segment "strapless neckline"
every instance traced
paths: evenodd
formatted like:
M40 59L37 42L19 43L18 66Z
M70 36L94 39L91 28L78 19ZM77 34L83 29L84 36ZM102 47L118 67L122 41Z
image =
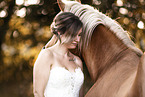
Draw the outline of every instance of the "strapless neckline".
M55 67L53 67L50 71L49 79L46 86L45 91L44 93L45 97L79 97L79 92L82 85L84 81L84 75L80 67L78 67L73 70L72 71L72 72L65 68L66 67L57 66Z
M60 66L55 66L57 67L53 67L50 71L50 72L54 70L59 68L64 70L70 73L76 73L77 70L81 70L82 71L80 67L75 68L73 71L70 71L64 67Z

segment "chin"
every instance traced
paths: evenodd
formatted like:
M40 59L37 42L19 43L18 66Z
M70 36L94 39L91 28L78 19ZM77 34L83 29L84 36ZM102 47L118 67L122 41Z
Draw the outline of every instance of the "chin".
M77 47L70 47L67 49L75 49Z
M74 49L78 46L74 45L69 47L67 48L69 49Z

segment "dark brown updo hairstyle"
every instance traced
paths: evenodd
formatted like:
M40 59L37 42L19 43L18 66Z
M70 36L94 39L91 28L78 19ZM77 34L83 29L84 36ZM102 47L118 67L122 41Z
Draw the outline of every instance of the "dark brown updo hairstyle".
M65 35L66 39L64 43L69 43L73 41L73 40L76 36L81 28L82 28L83 24L78 17L73 14L74 13L68 12L61 12L59 13L58 13L54 19L52 24L51 25L51 31L57 36L60 41L61 44L60 34L61 35ZM59 35L58 33L59 31Z

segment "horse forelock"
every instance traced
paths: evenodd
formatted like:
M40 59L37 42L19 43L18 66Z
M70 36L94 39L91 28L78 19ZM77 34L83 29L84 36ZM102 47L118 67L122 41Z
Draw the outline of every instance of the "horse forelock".
M122 40L122 41L126 46L134 51L140 56L142 55L142 51L135 47L135 45L131 39L129 37L128 33L125 31L124 30L117 22L109 17L90 6L89 5L85 5L75 1L69 1L65 2L65 7L64 11L68 12L72 12L73 13L80 18L80 19L83 23L83 32L81 41L80 46L80 50L81 48L83 52L88 46L89 42L91 39L92 34L97 25L102 24L107 27L115 34L118 39Z

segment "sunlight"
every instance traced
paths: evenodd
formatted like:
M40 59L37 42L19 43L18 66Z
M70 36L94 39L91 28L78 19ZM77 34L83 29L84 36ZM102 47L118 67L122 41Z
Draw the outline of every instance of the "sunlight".
M121 8L120 7L119 12L124 15L128 14L128 10L125 8Z
M40 3L40 0L26 0L24 4L26 6L32 5L36 5Z
M15 54L16 52L15 48L13 46L9 46L5 43L4 42L1 46L1 47L3 51L7 56L11 56Z
M145 19L145 13L142 13L142 18Z
M143 29L144 29L144 22L143 21L139 21L137 25L138 28Z
M13 32L13 37L16 38L19 36L19 33L16 31Z
M123 23L127 25L128 25L130 21L129 20L128 18L124 18Z
M142 2L143 4L144 0L139 0L141 4Z
M98 5L102 4L101 3L101 1L95 0L93 0L93 4Z
M21 8L21 9L16 11L16 15L21 17L25 17L26 15L26 8Z
M7 16L7 11L6 10L2 10L0 13L0 17L3 18Z
M6 2L4 1L3 0L0 4L0 8L4 8L2 7L6 6Z
M123 1L121 0L117 0L116 4L117 2L117 6L123 6Z
M24 0L16 0L15 3L16 1L16 5L20 5L24 4Z
M40 0L16 0L15 3L16 1L16 5L23 5L27 6L32 5L36 5L40 3Z

